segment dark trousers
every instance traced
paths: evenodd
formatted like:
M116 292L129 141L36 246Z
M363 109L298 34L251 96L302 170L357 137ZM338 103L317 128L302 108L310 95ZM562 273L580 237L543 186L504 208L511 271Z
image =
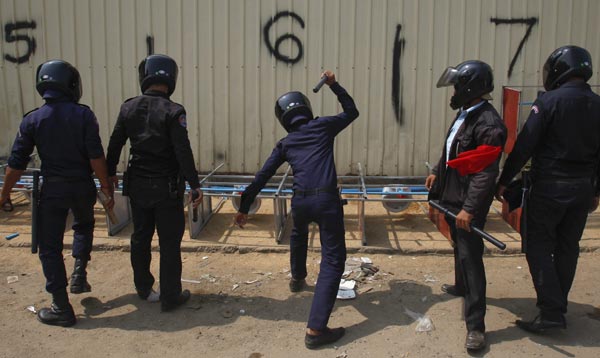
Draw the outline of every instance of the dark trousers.
M466 326L468 331L478 331L485 332L485 324L484 320L486 311L486 278L483 260L483 253L484 249L483 240L475 233L456 228L454 219L446 217L454 244L455 284L459 292L464 292L464 313ZM479 228L483 229L485 223L485 219L473 219L472 224Z
M563 314L567 312L568 294L574 278L579 254L579 241L585 226L593 193L593 187L589 179L564 181L540 181L533 184L530 195L527 217L527 252L526 256L537 295L537 306L540 310L543 317L552 320L561 319Z
M95 221L93 208L96 201L96 188L94 182L90 180L71 182L63 182L43 183L39 205L38 230L39 250L39 255L46 280L46 290L50 293L57 293L66 289L67 285L67 277L62 252L66 220L69 210L73 212L74 220L72 228L74 232L73 248L72 253L73 257L89 260L93 241L93 233Z
M295 195L292 200L292 213L294 225L290 241L290 258L292 277L296 279L304 279L307 274L306 268L308 237L308 227L311 222L317 223L320 231L321 255L320 270L315 290L307 327L316 330L322 330L327 327L328 321L335 302L340 281L344 270L346 258L345 233L343 218L343 210L339 195L335 193L320 193L316 195L304 196Z
M158 234L160 250L160 299L164 302L174 302L181 293L181 279L182 265L180 248L185 226L183 202L182 196L170 195L169 178L148 178L132 177L130 181L129 193L131 201L134 231L131 237L131 251L130 255L135 285L138 290L146 291L151 289L155 281L150 269L151 257L151 242L156 228Z

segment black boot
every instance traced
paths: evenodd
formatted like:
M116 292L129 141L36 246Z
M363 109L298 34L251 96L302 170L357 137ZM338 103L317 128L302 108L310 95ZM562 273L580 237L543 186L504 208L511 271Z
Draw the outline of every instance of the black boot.
M39 321L45 324L66 327L73 326L76 322L76 318L72 307L69 302L66 290L53 294L53 301L50 308L43 308L39 311L37 316Z
M78 294L86 292L91 292L91 287L87 280L87 274L86 269L88 261L80 258L76 258L74 266L74 270L71 276L70 287L70 292L74 294Z

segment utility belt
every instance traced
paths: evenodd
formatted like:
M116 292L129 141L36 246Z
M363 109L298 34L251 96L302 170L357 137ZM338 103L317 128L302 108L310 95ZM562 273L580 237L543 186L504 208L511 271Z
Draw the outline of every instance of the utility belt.
M132 182L151 184L167 184L170 199L182 198L185 190L185 186L184 179L179 176L168 176L154 177L139 175L132 172L131 168L123 173L123 185L122 196L128 196L131 188Z
M293 190L294 194L294 196L299 196L303 197L317 195L324 193L337 194L339 194L339 189L337 188L318 188L314 189L302 190L295 189Z
M93 179L90 177L76 177L54 176L44 176L42 180L46 183L70 183L81 182L90 181Z

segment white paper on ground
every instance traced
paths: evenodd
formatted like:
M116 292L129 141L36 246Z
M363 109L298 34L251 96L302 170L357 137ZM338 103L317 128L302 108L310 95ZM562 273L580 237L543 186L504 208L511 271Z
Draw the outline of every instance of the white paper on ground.
M349 280L341 279L339 287L339 290L353 290L355 287L356 283L357 282L353 280Z
M353 290L338 290L337 297L337 299L344 300L348 300L356 298L356 292Z

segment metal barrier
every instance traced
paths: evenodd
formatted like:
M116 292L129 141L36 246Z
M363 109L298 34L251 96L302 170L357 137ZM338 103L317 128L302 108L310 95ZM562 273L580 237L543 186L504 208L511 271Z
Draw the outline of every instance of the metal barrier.
M344 201L356 201L358 224L362 244L367 246L365 211L365 202L381 202L389 213L399 212L408 207L405 203L416 202L426 202L428 193L423 184L413 183L424 183L426 177L410 176L365 176L360 162L358 168L359 176L338 176L340 194ZM229 199L241 197L240 186L248 186L255 176L245 175L217 175L217 171L225 165L222 163L206 175L201 176L201 188L204 194L203 198L194 215L194 209L189 203L188 195L184 195L184 204L187 208L189 236L193 239L198 239L203 229L217 210ZM284 234L290 221L290 206L288 202L293 198L291 167L289 166L283 175L273 176L256 198L261 199L268 199L273 200L273 220L276 242L281 243ZM119 222L113 224L106 214L107 229L110 236L116 235L132 221L132 216L129 198L122 195L122 187L116 190L114 195L115 203L114 212ZM31 201L31 191L33 180L30 172L26 172L15 186L14 191L24 193ZM213 198L219 198L217 203L213 208ZM3 175L0 179L0 185L4 182ZM99 183L96 179L96 184L99 189ZM187 187L186 192L191 188Z

